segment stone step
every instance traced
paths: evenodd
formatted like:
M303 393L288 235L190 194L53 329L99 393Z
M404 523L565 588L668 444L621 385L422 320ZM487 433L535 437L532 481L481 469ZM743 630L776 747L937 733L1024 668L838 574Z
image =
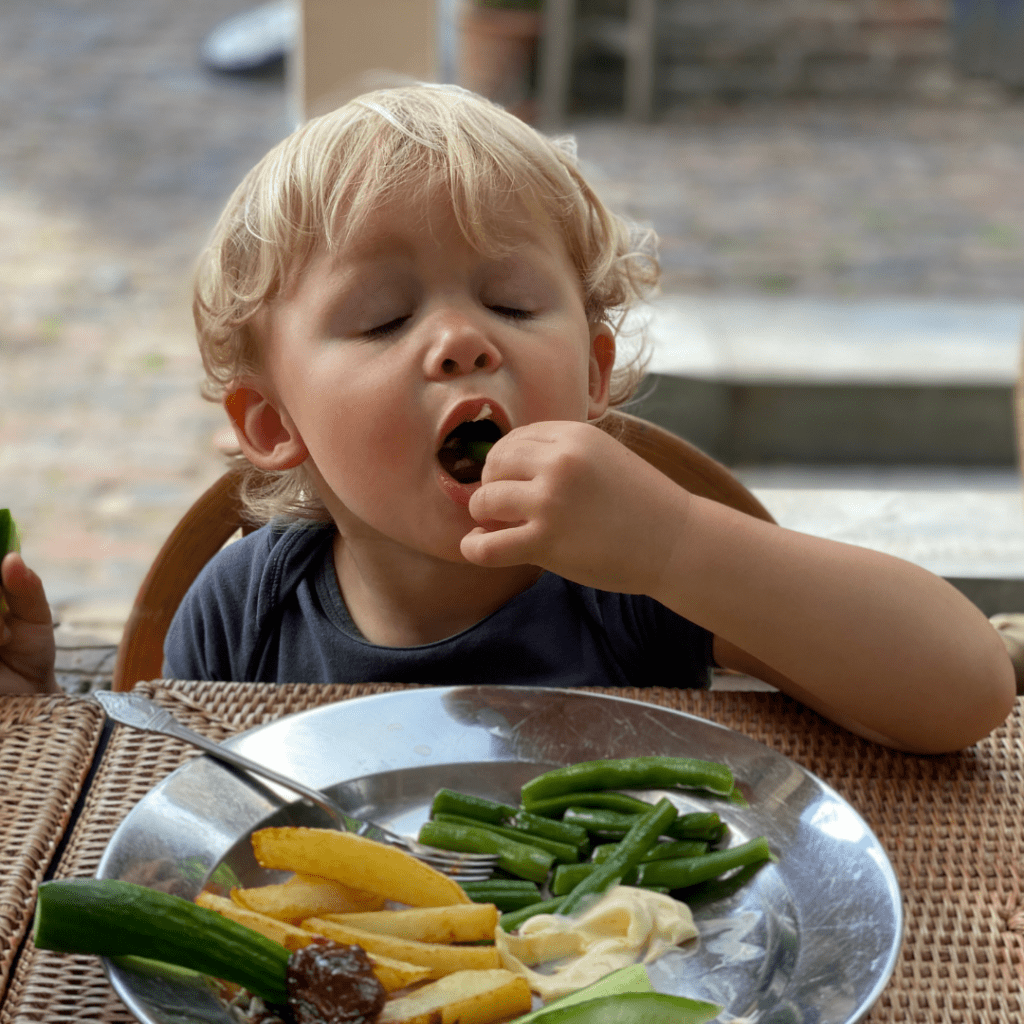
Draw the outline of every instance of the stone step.
M1024 304L1005 302L962 302L919 300L828 301L811 299L668 295L655 300L644 313L653 350L648 376L631 410L675 431L727 464L764 463L977 465L1008 466L1017 463L1012 393L1019 363Z
M1024 610L1024 495L1019 474L1015 469L949 467L862 467L736 466L737 476L753 491L781 525L805 533L851 543L904 558L947 578L987 614Z

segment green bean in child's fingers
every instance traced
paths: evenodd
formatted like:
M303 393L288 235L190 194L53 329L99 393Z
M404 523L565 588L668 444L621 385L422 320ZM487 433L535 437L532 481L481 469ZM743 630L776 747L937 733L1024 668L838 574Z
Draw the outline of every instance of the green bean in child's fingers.
M695 759L648 756L633 758L580 762L547 772L527 782L521 789L521 802L526 810L533 811L535 802L567 793L598 790L645 789L703 789L727 797L733 790L734 780L731 770L723 764Z

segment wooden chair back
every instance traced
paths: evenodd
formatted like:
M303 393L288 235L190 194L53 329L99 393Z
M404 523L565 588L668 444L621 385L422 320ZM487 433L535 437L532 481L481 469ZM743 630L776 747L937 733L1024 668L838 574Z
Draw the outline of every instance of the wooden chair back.
M164 639L172 619L184 595L203 567L239 529L249 533L239 496L240 470L230 470L205 492L185 514L158 553L139 590L120 644L113 680L113 690L130 691L137 682L161 677ZM606 417L610 431L632 450L687 490L768 522L775 521L755 496L724 466L689 443L661 427L637 417L617 411Z

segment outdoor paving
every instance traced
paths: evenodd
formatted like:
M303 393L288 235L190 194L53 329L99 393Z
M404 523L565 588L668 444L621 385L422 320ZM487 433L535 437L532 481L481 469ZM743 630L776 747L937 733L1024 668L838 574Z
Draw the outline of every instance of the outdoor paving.
M0 504L11 508L23 529L25 554L42 575L66 629L110 646L152 556L184 510L222 470L214 439L223 415L199 396L200 367L191 330L188 283L192 261L220 208L244 172L291 128L286 82L280 73L247 79L208 73L198 63L199 44L214 24L248 7L243 0L5 0L0 15ZM708 105L670 112L656 125L637 128L606 117L571 123L585 168L610 204L660 232L666 288L652 329L663 371L716 375L758 365L770 375L786 361L801 371L946 374L1009 381L1014 371L1024 288L1024 100L975 89L970 104L916 107L831 103ZM875 479L870 486L799 486L758 466L740 470L785 524L879 542L884 528L937 537L934 496L918 511L893 495L914 490ZM915 493L987 495L948 523L988 523L984 558L1023 558L1024 542L1014 509L1018 479L1010 466L985 478L950 470L941 485ZM91 655L78 652L70 675L89 678ZM803 500L818 491L816 511Z

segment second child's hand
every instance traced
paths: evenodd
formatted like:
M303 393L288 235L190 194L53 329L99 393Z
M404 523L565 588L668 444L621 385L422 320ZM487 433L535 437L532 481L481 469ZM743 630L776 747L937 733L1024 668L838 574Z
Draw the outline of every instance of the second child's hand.
M55 678L55 645L52 617L43 586L38 576L27 567L19 554L11 552L0 561L0 579L8 608L0 619L0 694L32 694L60 692Z

